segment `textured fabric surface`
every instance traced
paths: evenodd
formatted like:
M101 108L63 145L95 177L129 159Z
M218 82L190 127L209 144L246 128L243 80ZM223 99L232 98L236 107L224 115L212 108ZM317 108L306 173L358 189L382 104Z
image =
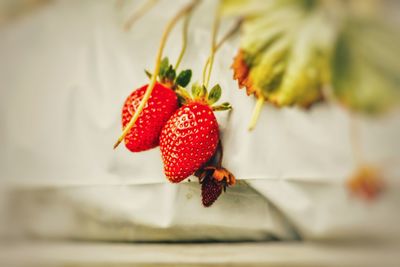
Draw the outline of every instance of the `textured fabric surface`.
M11 199L20 201L1 204L12 209L28 233L46 236L111 239L220 239L247 239L256 240L274 237L294 239L299 235L306 239L398 238L400 232L398 207L400 203L399 185L396 179L400 176L399 114L391 114L384 118L360 120L361 141L366 160L380 164L385 163L388 191L377 202L367 203L350 197L344 187L344 181L353 171L355 167L350 148L349 115L339 107L326 104L317 105L311 110L264 108L256 130L248 133L247 125L255 100L244 96L246 92L238 90L229 68L237 43L235 39L223 46L216 57L211 84L218 82L223 89L222 100L230 102L235 109L230 113L224 112L217 114L224 148L224 166L231 170L239 180L247 180L248 185L230 189L209 209L201 208L201 200L186 194L200 196L199 184L170 185L162 173L161 155L158 148L138 154L131 153L122 146L114 152L111 146L120 133L120 113L123 102L133 89L148 81L142 69L153 67L155 54L164 24L176 11L176 7L164 0L136 24L130 32L124 32L121 24L125 12L131 11L132 5L118 11L112 1L55 1L45 7L0 28L0 141L0 178L4 188L14 187ZM181 68L193 67L193 81L200 80L202 67L207 58L212 19L208 15L213 1L206 1L195 13L191 26L188 49ZM180 33L177 29L170 37L165 52L172 60L177 57L180 47ZM82 208L95 221L107 218L106 226L82 227L79 215ZM152 230L125 235L129 225L139 225L162 231L161 235L152 235ZM27 214L41 218L28 223ZM230 26L224 23L221 32ZM48 193L44 188L53 187ZM29 201L31 196L38 201Z

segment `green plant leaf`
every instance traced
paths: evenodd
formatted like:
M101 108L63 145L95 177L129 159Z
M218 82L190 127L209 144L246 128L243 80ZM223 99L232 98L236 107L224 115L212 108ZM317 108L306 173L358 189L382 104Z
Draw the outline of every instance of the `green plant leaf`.
M203 84L201 87L201 91L199 97L203 99L207 97L208 93L207 89Z
M152 73L149 71L145 69L145 71L144 69L146 75L150 80L152 76Z
M221 13L226 16L236 16L243 19L241 28L240 47L233 63L234 77L238 82L240 88L245 87L248 95L253 95L259 99L258 103L270 102L279 107L288 106L297 106L306 108L315 103L333 96L343 104L352 110L365 112L370 114L383 112L394 105L400 103L400 28L395 24L396 18L389 12L381 12L389 7L398 7L385 1L363 1L275 0L271 1L259 0L222 0ZM325 94L329 88L333 88L332 94ZM253 113L256 119L258 113Z
M222 103L221 105L219 105L212 107L213 111L222 111L231 110L232 108L231 104L227 102Z
M379 113L400 102L400 74L400 31L390 14L382 14L377 11L391 6L385 1L345 1L285 0L265 1L261 0L222 0L222 14L244 17L239 51L233 64L234 74L241 87L245 87L249 95L253 94L279 106L296 106L307 107L323 98L322 89L333 87L333 92L337 99L351 109L368 113Z
M160 64L159 73L159 77L161 80L164 79L169 69L169 65L170 66L168 57L164 57L161 62Z
M338 40L332 64L332 79L334 94L343 104L352 109L370 114L375 114L383 112L387 110L394 105L400 103L400 77L398 73L400 69L400 50L399 52L400 43L398 30L394 29L387 25L383 25L377 21L368 21L355 17L345 23L345 28Z
M202 87L199 83L195 83L192 85L191 92L193 98L197 98L201 93Z
M188 69L180 72L176 79L176 84L177 84L182 87L186 87L190 82L192 74L192 71L189 69Z
M165 74L165 79L171 81L175 80L176 74L176 73L172 65L170 65L167 70Z
M245 87L249 95L253 94L257 97L262 97L278 106L290 106L295 105L303 107L307 107L322 98L322 87L329 83L330 59L335 42L337 27L332 18L327 15L323 5L318 2L302 1L289 1L272 1L268 4L260 4L260 9L264 9L262 13L257 10L253 10L254 14L251 19L245 20L239 52L235 59L233 66L235 76L241 87ZM261 1L253 0L252 3ZM238 6L238 2L233 1Z
M192 85L192 95L194 99L204 99L207 95L207 90L204 86L197 83L196 83Z
M222 90L219 84L217 84L211 89L208 95L208 97L207 101L209 105L211 105L215 103L220 99L222 92Z

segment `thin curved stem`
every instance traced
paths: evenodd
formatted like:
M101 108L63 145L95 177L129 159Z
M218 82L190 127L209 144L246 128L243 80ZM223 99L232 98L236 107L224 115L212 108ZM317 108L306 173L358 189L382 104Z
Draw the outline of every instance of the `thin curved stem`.
M164 31L161 39L159 48L157 53L155 65L152 77L144 95L139 105L131 119L124 129L121 135L117 141L114 145L114 149L123 141L125 137L134 125L142 111L147 102L150 97L156 83L157 76L159 72L162 55L167 39L171 31L179 19L193 9L200 0L194 0L178 12L168 23Z
M262 107L265 101L264 97L260 95L258 98L254 109L252 115L249 125L248 130L251 131L254 129L257 123L259 116L261 112Z
M212 70L217 44L216 43L217 35L219 27L220 21L220 6L218 6L216 12L212 30L211 45L211 52L209 58L209 62L208 64L206 63L203 69L203 85L207 88L208 86Z
M235 24L223 37L216 45L215 50L214 52L216 53L223 44L230 38L239 30L242 23L242 19L239 19ZM206 64L203 71L203 80L205 80L206 70L207 70L210 63L210 59L211 57L210 55L207 59Z
M134 23L150 10L151 8L155 6L155 4L160 0L145 0L145 2L136 10L135 11L127 21L124 26L124 28L126 31L130 30L130 29Z
M187 47L187 44L188 28L192 12L191 11L186 14L183 24L182 33L182 47L178 58L174 67L175 70L177 70L180 64Z

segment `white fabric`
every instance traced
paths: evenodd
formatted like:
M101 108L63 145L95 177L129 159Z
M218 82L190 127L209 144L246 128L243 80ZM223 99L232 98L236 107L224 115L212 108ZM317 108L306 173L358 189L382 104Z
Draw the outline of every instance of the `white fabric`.
M393 162L385 168L388 190L377 202L367 203L349 197L342 184L355 168L350 148L348 115L341 108L326 104L317 105L311 110L263 108L256 131L248 133L247 126L255 100L246 96L244 91L238 89L229 67L237 48L237 39L227 43L218 53L213 70L211 84L220 83L223 89L222 101L231 101L234 111L218 114L224 145L224 165L240 179L245 180L260 194L252 193L257 201L242 203L247 199L244 194L234 195L240 189L231 189L210 209L203 209L200 204L187 204L184 196L187 190L199 190L197 185L169 185L163 175L159 149L136 154L130 153L122 146L113 152L112 145L120 133L120 111L124 99L131 91L147 82L143 69L152 69L159 40L165 23L178 9L178 4L172 6L169 1L163 1L137 23L129 33L123 31L121 24L124 16L135 5L128 5L122 10L116 10L113 1L57 1L36 12L0 27L0 130L1 149L0 156L0 176L5 185L20 186L59 186L62 197L89 207L99 207L104 212L114 213L123 210L119 218L125 218L134 223L166 229L196 225L201 233L216 224L226 230L233 221L243 232L246 227L255 231L244 236L238 231L227 234L226 239L244 238L260 239L259 233L270 234L283 238L296 238L282 217L304 238L349 239L364 237L398 238L400 232L398 206L400 202L396 180L400 173L399 114L392 114L384 118L361 120L361 135L365 159L371 162ZM189 45L181 68L193 68L195 80L200 80L202 67L208 55L212 1L208 1L196 11L190 26ZM41 220L29 222L32 231L51 236L51 221L39 206L34 206ZM181 44L180 30L175 30L170 38L164 54L175 60ZM75 226L67 225L56 230L53 235L72 235L78 231ZM198 234L178 232L167 237L182 239L198 238ZM236 199L242 204L236 206L231 203ZM224 24L221 33L229 27L229 23ZM216 239L224 239L224 235L217 235Z

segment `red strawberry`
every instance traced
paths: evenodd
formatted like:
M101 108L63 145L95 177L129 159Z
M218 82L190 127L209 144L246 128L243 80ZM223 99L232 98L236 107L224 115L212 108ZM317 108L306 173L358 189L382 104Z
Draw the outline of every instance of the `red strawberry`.
M160 83L156 83L151 95L143 110L134 125L125 137L125 144L128 149L133 152L138 152L150 149L159 145L159 136L162 128L167 121L178 108L178 100L174 91ZM122 112L122 124L124 128L127 125L138 107L142 99L148 85L146 85L132 92L130 96L125 101Z
M216 150L219 139L219 131L218 124L211 107L204 103L195 101L181 107L175 112L162 129L160 137L160 147L164 164L164 171L168 179L172 182L177 183L183 180L192 174L210 159Z

